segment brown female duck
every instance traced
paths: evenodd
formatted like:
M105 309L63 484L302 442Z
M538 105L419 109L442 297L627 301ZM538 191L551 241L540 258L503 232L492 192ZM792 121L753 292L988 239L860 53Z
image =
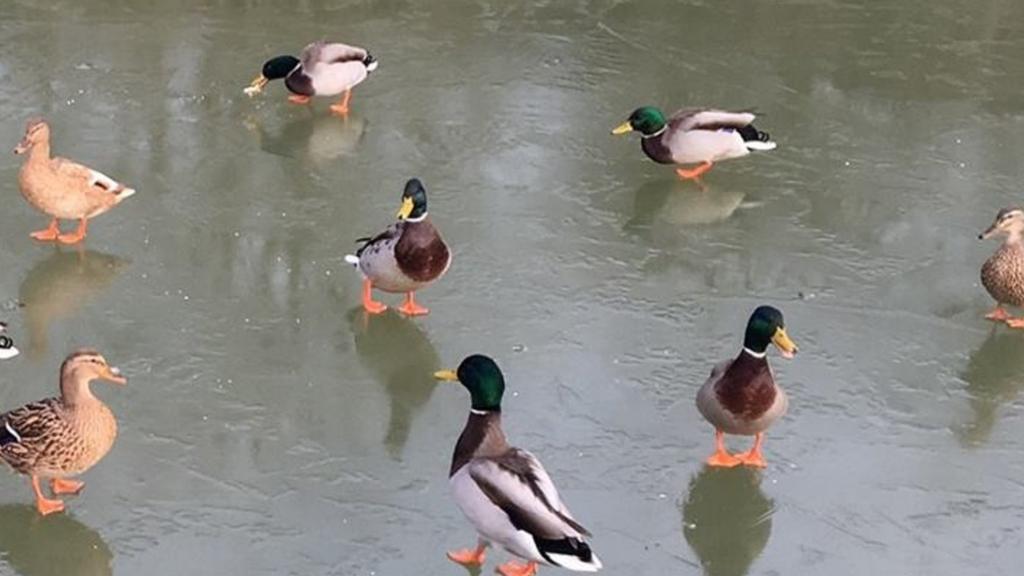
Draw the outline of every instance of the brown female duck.
M375 314L385 311L387 306L372 299L373 288L393 293L406 293L406 300L399 310L406 315L426 315L430 310L417 304L414 299L414 292L439 278L448 270L452 259L449 249L428 216L426 190L418 179L413 178L406 183L402 198L402 205L397 215L398 221L376 236L357 240L364 243L354 255L346 255L345 260L358 268L364 277L362 303L367 312Z
M981 281L988 292L996 301L996 308L985 317L994 321L1005 322L1012 328L1024 328L1024 317L1013 318L1005 311L1004 306L1024 307L1024 244L1021 239L1024 234L1024 210L1017 208L1007 208L999 211L994 222L986 231L979 235L979 239L986 239L996 235L1007 235L1002 244L981 268Z
M45 241L58 241L68 244L80 242L86 236L88 220L104 213L135 193L134 189L128 188L97 171L63 158L50 156L50 130L48 124L39 118L28 121L24 138L14 150L15 154L29 154L19 173L19 183L23 197L35 208L52 217L48 228L31 234L34 239ZM60 234L58 219L74 219L80 221L77 230L71 234Z
M40 478L49 479L54 495L79 493L85 484L70 478L88 470L107 454L117 437L117 424L114 416L107 406L92 394L90 383L97 378L122 385L127 382L118 369L109 366L103 356L93 350L81 349L67 356L61 367L60 377L61 397L44 399L0 415L0 457L17 472L30 476L39 513L45 515L64 510L64 502L44 497L40 485Z
M705 419L715 427L716 451L706 462L711 466L733 467L742 464L759 467L767 466L761 451L764 431L786 412L788 405L786 394L776 383L766 357L768 344L774 344L786 358L792 358L798 349L786 333L783 316L779 310L769 306L761 306L755 310L748 321L743 348L735 359L726 360L714 367L709 378L699 391L696 402L698 409ZM755 443L749 452L735 456L727 452L724 443L724 433L736 435L755 435Z

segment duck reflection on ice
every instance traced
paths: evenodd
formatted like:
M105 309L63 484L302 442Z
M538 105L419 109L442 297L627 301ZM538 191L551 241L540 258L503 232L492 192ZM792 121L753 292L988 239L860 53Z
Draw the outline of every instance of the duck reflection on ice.
M328 162L344 157L355 155L364 136L367 121L358 116L342 119L332 118L300 113L283 124L270 129L264 127L262 119L253 118L246 121L245 125L258 135L260 148L267 153L287 157L298 157L304 151L313 162Z
M350 312L350 316L356 352L364 366L385 389L390 401L390 415L385 444L394 458L399 456L408 438L414 415L428 402L437 384L432 374L442 367L435 348L426 334L418 324L391 310L379 315L368 315L359 307Z
M1024 334L995 325L981 346L971 354L968 364L961 376L967 384L966 390L973 415L972 420L957 427L957 434L963 445L977 445L987 441L998 420L1000 407L1013 401L1024 387Z
M712 187L703 182L683 182L676 179L670 180L652 180L645 183L634 192L634 203L633 216L625 225L626 230L661 225L688 226L712 224L726 220L742 205L745 197L744 192L732 191Z
M686 498L682 506L683 530L686 541L698 557L707 576L744 576L765 547L770 537L774 504L760 489L761 472L745 467L727 469L704 467L691 480Z
M0 505L0 573L8 573L2 568L5 564L21 576L111 576L113 554L98 532L90 528L66 513L40 517L33 505Z
M127 259L90 250L73 249L69 250L56 249L53 253L36 264L27 274L20 286L19 297L24 306L25 323L28 334L28 356L38 357L47 351L49 327L53 322L75 314L80 308L103 293L111 284L121 270L131 262Z

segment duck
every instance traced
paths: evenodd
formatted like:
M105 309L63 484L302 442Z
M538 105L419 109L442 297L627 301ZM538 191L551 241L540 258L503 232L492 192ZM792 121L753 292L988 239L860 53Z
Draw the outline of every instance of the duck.
M522 449L510 446L503 431L501 403L505 387L504 377L496 362L488 356L476 354L465 358L456 370L442 370L433 375L440 381L460 382L471 394L471 411L455 446L449 473L449 485L457 505L479 534L477 548L448 552L448 559L467 567L477 567L485 563L487 547L495 543L515 556L526 561L525 565L512 561L499 566L496 571L504 576L533 576L541 564L565 568L572 571L597 572L603 564L585 540L590 534L573 516L563 502L551 478L537 457Z
M652 160L660 164L699 164L693 169L678 168L675 173L684 180L696 179L711 169L715 162L746 156L752 151L768 151L776 148L776 143L771 141L769 134L754 127L755 114L747 111L734 112L708 108L683 108L667 119L659 108L651 106L644 106L634 110L626 121L612 130L612 135L623 135L634 131L641 133L641 149Z
M978 237L983 240L996 236L1005 235L1003 242L997 250L986 260L981 269L981 282L990 295L997 302L994 310L987 314L986 318L998 322L1004 322L1009 326L1017 329L1024 328L1024 317L1012 317L1003 306L1024 307L1024 244L1021 239L1024 234L1024 209L1012 207L1000 210L991 226Z
M377 68L378 62L366 49L337 42L316 41L307 45L297 57L289 55L278 56L265 62L260 75L256 77L244 91L250 97L260 94L265 86L272 80L284 78L286 89L290 92L289 101L296 104L307 104L313 96L335 96L342 93L340 100L329 108L333 113L344 116L348 115L352 89L366 79L369 74Z
M380 314L388 308L384 303L373 300L373 288L392 293L406 293L404 304L397 310L408 316L426 315L430 310L415 302L415 292L443 276L451 266L452 254L429 217L427 206L427 194L423 183L418 178L411 178L405 185L396 222L376 236L357 239L362 245L356 252L345 256L345 261L356 267L363 276L362 305L369 314Z
M698 391L696 403L699 412L715 429L715 453L705 461L710 467L732 467L744 465L762 468L768 466L762 452L765 431L787 412L788 396L777 384L767 358L768 344L774 345L785 358L793 358L799 350L787 333L782 312L771 306L758 306L749 318L742 348L737 357L720 362L713 368L708 379ZM737 455L730 454L725 448L724 434L755 436L754 444L748 452Z
M5 321L0 321L0 360L5 360L13 358L19 355L21 353L14 344L14 340L5 334L8 325Z
M79 494L85 484L72 478L89 470L109 452L117 436L117 422L111 410L91 392L90 383L98 378L122 386L128 383L118 368L110 366L105 358L95 350L83 348L69 354L60 367L60 396L49 398L0 414L0 458L17 472L30 477L37 511L44 516L64 510L64 502L58 499L50 499L43 494L40 484L41 479L49 479L53 495Z
M40 241L55 241L66 244L75 244L85 239L89 220L103 214L135 194L135 189L126 186L98 171L64 158L50 156L50 127L43 119L35 118L28 121L24 137L14 150L15 155L29 154L19 171L19 183L22 195L33 207L51 217L49 228L31 233L31 237ZM69 234L61 234L59 227L59 219L70 219L79 221L77 230Z

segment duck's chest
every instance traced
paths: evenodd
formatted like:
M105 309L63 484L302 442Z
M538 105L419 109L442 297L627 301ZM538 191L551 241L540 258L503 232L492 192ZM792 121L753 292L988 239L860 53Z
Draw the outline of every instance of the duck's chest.
M986 261L981 270L981 281L991 296L1000 303L1016 306L1024 306L1024 245L1017 243L1005 243Z
M641 139L641 145L642 149L647 156L654 161L661 164L673 164L674 162L671 151L664 141L662 135L647 137Z
M79 448L77 458L71 463L72 473L78 473L83 472L93 466L109 452L115 442L118 431L116 419L108 407L100 403L96 406L89 408L88 412L77 415L73 424L78 440Z

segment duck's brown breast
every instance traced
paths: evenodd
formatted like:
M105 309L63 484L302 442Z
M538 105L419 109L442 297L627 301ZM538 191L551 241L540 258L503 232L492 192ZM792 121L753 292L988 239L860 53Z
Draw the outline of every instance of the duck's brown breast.
M414 281L423 283L435 280L447 271L451 258L450 251L437 231L428 218L420 222L408 222L395 248L395 258L401 272Z
M998 303L1016 306L1024 306L1024 245L1018 242L1007 242L1000 246L996 251L983 265L981 271L981 282L989 293Z

